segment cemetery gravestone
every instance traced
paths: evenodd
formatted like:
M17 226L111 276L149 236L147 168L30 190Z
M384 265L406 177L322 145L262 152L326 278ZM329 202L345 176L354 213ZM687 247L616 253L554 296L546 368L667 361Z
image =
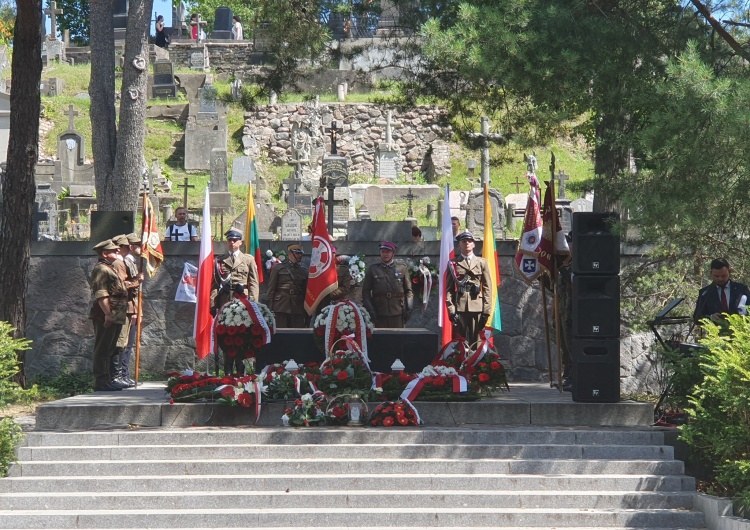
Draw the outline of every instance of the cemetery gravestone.
M195 51L190 54L190 61L189 65L191 69L202 70L204 69L205 62L204 55L205 52L203 51Z
M213 149L220 149L226 152L227 144L227 124L225 115L218 116L216 101L217 93L213 85L207 84L200 91L198 104L199 108L197 113L189 112L185 133L185 147L184 170L205 170L210 169L210 154ZM192 102L189 107L194 107Z
M40 224L34 224L38 231L38 239L51 239L55 240L59 239L58 228L58 221L57 192L51 189L51 184L47 183L36 185L35 208L38 213L44 214L45 218Z
M466 222L467 230L475 232L475 236L484 230L484 220L483 191L479 190L472 190L469 195L467 207ZM506 219L505 203L501 192L491 187L489 191L490 203L492 208L493 230L496 238L505 237Z
M584 198L580 198L571 202L570 206L572 212L593 212L593 201Z
M334 220L345 221L349 219L349 205L353 210L353 204L351 201L351 195L348 185L348 167L346 158L336 155L330 155L323 158L322 173L322 181L328 191L328 198L326 202L328 209L328 220L329 230L333 230ZM332 134L332 147L336 148L335 139L335 131ZM335 130L335 121L332 128ZM345 205L343 201L349 201Z
M385 207L382 189L377 186L370 186L365 190L364 201L364 205L372 218L382 217L385 213Z
M397 179L401 169L400 154L392 138L392 127L401 124L392 120L392 111L388 110L386 114L386 121L376 121L376 125L385 125L385 142L379 144L376 150L375 169L375 174L376 178L392 181Z
M290 206L299 212L302 216L311 217L313 213L312 202L312 195L304 193L295 194L294 201Z
M387 240L397 242L411 242L412 221L384 221L362 220L350 220L347 225L347 241L360 241L375 242Z
M300 241L302 237L302 217L299 212L294 209L288 209L281 218L281 240L286 241Z
M172 63L168 60L156 60L153 65L153 78L152 97L165 99L168 98L175 98L177 93L177 89L174 78L174 68Z
M254 160L247 156L241 156L234 159L232 171L232 182L235 184L241 184L248 185L255 181L255 167Z
M209 189L210 191L210 199L211 209L217 213L226 212L231 209L231 195L228 191L227 162L227 156L226 149L221 149L215 148L211 150L210 159L211 180Z
M229 7L219 7L215 10L214 23L214 28L211 35L211 39L220 39L222 40L231 39L231 35L233 12Z
M114 41L125 41L128 13L128 0L115 0L114 5L113 14Z

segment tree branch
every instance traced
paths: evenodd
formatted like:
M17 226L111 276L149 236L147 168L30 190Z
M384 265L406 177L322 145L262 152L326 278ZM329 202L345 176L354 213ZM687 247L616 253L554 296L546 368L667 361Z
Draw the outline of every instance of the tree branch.
M708 22L711 26L730 47L740 56L750 62L750 53L746 50L724 29L719 21L713 17L713 16L706 6L699 0L691 0L692 3Z

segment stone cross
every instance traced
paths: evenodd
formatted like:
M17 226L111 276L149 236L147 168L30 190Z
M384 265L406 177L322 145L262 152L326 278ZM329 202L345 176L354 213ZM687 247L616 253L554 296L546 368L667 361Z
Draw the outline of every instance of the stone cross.
M563 170L561 170L556 174L555 179L559 182L558 193L557 199L566 199L565 192L565 182L570 179L569 175L565 174Z
M75 131L74 118L79 115L79 112L75 110L74 106L71 103L67 111L63 112L63 114L69 117L69 121L68 128L69 131Z
M195 185L192 185L188 184L188 177L184 177L184 183L182 184L178 184L177 186L178 188L182 188L184 189L183 198L183 207L187 209L188 199L188 189L191 188L195 188Z
M491 141L498 142L503 140L503 135L498 133L490 133L489 126L489 121L487 117L481 117L481 124L480 133L469 133L469 137L481 140L481 157L480 161L481 165L481 186L489 185L490 181L489 167L490 163L489 154L489 146Z
M50 2L49 8L45 9L43 12L50 17L51 34L53 39L57 40L57 30L56 15L61 15L65 12L61 9L58 9L55 1Z
M302 183L302 179L298 178L296 172L292 170L288 179L284 179L282 183L287 184L289 189L289 193L287 203L292 209L295 204L296 186Z
M409 186L407 195L401 197L408 200L408 205L407 218L413 218L413 212L412 205L413 201L416 197L412 192L411 186L410 188Z
M386 129L386 136L385 143L386 149L391 150L393 145L392 136L392 127L400 125L402 124L399 122L392 121L392 111L388 110L386 114L386 121L381 120L375 121L376 125L385 125Z
M197 17L197 21L192 21L190 22L191 26L196 26L198 27L197 36L198 36L197 40L200 41L201 30L207 25L207 21L202 20L202 15L198 13Z
M343 133L343 129L337 128L337 122L332 120L332 124L331 128L324 130L331 134L331 155L337 155L337 137L338 133Z
M475 211L483 211L483 205L477 204L474 198L471 194L468 196L462 191L460 195L462 203L460 205L460 209L466 212L465 218L467 231L472 232L476 229L475 217Z

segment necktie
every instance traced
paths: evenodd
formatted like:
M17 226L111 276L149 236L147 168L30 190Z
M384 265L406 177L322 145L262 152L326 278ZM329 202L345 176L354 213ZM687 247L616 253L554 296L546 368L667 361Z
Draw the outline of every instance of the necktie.
M724 287L720 287L721 293L721 301L722 307L725 312L729 310L728 302L725 289Z

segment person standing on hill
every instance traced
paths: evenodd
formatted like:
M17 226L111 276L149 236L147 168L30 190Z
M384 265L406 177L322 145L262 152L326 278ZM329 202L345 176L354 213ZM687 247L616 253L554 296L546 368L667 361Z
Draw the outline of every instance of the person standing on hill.
M166 49L169 43L168 38L165 31L164 24L164 17L161 15L159 15L156 20L155 27L156 31L155 42L154 41L155 46Z
M240 17L234 14L233 19L233 24L231 32L232 36L232 40L243 40L243 29L241 23Z

